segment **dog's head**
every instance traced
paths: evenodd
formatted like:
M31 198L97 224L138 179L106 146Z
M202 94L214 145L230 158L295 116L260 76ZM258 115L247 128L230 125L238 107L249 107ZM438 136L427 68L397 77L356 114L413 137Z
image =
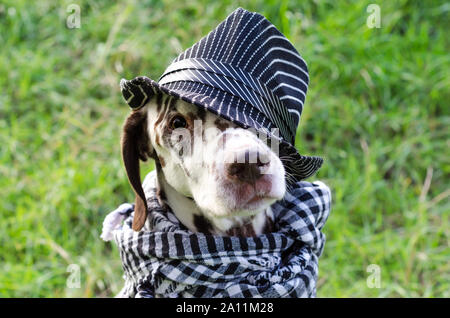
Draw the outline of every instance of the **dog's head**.
M167 182L178 192L186 197L193 199L207 219L237 216L252 216L283 197L285 193L285 171L277 154L255 132L238 126L196 106L170 96L158 94L147 105L131 113L125 122L122 140L122 155L129 180L136 194L136 203L133 230L141 230L147 217L147 207L139 173L139 159L144 161L150 157L155 159L158 173L162 172Z

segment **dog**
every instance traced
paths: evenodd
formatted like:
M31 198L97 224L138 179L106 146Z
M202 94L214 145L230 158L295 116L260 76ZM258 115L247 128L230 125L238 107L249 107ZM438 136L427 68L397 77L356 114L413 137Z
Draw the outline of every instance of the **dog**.
M106 216L103 226L102 238L107 241L114 238L120 250L126 283L119 295L128 297L284 297L314 296L319 256L323 248L324 238L321 229L328 216L330 204L330 191L324 184L301 182L314 174L322 166L323 158L300 154L295 141L309 83L308 65L289 40L268 20L260 14L237 8L220 24L191 47L178 55L156 81L146 76L120 80L121 93L131 112L124 124L121 144L123 160L128 178L136 196L135 205L124 204ZM155 169L141 185L139 164L151 158L155 161Z
M135 211L132 228L137 232L145 226L148 215L146 200L140 177L139 160L145 161L150 158L154 159L157 176L157 198L162 206L170 208L182 224L191 231L215 235L250 237L274 231L274 220L270 205L284 197L286 190L285 169L277 153L252 130L243 128L204 109L169 95L159 93L144 106L132 112L125 121L121 141L123 161L129 181L136 195Z

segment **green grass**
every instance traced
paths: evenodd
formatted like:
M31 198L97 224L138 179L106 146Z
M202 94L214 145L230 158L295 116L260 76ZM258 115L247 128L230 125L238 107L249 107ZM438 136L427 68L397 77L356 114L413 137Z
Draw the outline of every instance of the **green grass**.
M5 1L0 4L0 172L0 297L109 297L118 292L123 284L121 265L116 247L99 239L103 217L119 204L134 199L121 163L119 149L120 127L129 110L119 92L118 79L146 75L156 79L182 48L187 48L212 29L238 6L264 14L285 33L308 62L311 80L306 106L298 132L297 145L302 153L324 156L326 162L315 178L325 181L333 190L333 211L324 229L328 239L320 263L318 297L450 297L449 200L449 102L450 98L448 17L450 4L443 1L377 1L381 9L381 28L369 29L366 24L368 1L354 2L330 1L188 1L131 1L114 4L110 1ZM71 3L81 4L81 29L66 28L66 8ZM68 264L78 264L81 269L81 287L74 289L66 288ZM381 288L368 288L366 267L375 263L381 268ZM147 164L145 172L153 167Z

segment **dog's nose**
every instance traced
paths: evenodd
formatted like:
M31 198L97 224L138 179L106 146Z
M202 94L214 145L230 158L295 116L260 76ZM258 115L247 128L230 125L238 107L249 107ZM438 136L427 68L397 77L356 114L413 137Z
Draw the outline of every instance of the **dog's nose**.
M249 183L253 183L263 176L263 171L270 163L270 159L269 155L259 151L252 151L246 150L236 155L237 162L228 163L226 169L228 177L237 179L243 182Z

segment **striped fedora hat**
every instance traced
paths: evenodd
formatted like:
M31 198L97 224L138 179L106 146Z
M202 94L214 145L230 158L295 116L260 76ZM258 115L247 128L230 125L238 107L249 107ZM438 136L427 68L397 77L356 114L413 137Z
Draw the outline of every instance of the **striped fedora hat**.
M142 76L129 81L122 79L120 83L123 96L130 107L136 109L143 107L158 91L168 94L205 109L244 128L253 128L279 140L279 154L284 164L288 176L297 180L305 179L315 173L320 167L323 161L320 157L303 156L294 148L296 133L305 100L309 79L306 63L286 37L262 15L238 8L205 37L179 55L168 67L157 82ZM279 132L273 134L274 128Z

